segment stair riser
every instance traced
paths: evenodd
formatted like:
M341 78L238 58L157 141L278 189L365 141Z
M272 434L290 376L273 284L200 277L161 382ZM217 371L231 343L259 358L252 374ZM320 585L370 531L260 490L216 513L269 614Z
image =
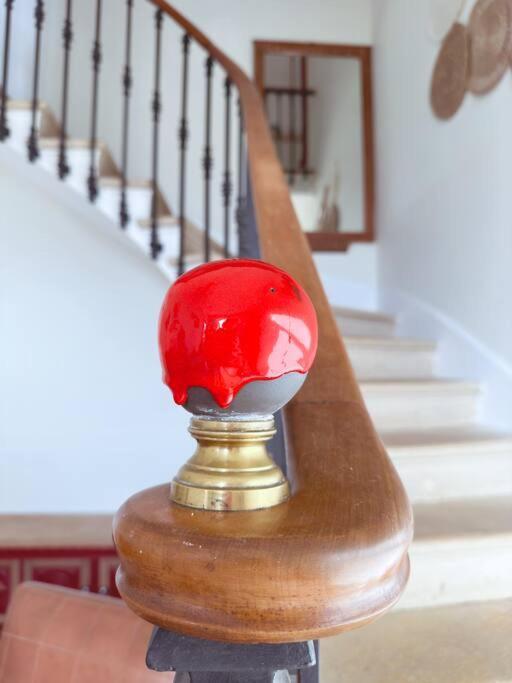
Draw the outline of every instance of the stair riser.
M130 220L134 222L143 219L147 219L151 216L152 204L152 191L148 188L128 188L126 194L128 210ZM101 187L97 203L98 207L115 222L119 222L120 203L121 193L119 188Z
M413 543L410 551L411 567L411 575L408 586L398 605L399 608L430 607L434 606L486 600L495 600L512 597L512 534L490 537L483 537L470 540L454 539L449 541Z
M381 391L376 392L366 391L363 384L362 389L366 404L377 430L386 431L407 429L412 430L430 428L447 428L468 425L476 419L478 411L478 394L449 392L445 394L441 391L437 393L433 392Z
M417 452L411 452L406 455L388 451L404 484L412 503L430 503L474 497L483 497L512 495L512 449L499 452L480 450L472 453L470 449L464 453L439 450L435 455L422 455Z
M72 186L75 190L84 195L88 193L87 182L90 170L90 150L85 149L67 149L67 162L71 171L66 178L66 183ZM52 173L57 174L58 160L58 150L54 148L41 150L40 162L43 167ZM95 167L98 174L100 166L102 154L98 149L95 154Z
M28 108L27 110L13 111L8 110L7 115L8 126L10 133L8 140L9 145L15 149L23 153L27 154L27 141L29 137L32 121L32 113ZM41 112L37 112L36 117L36 128L39 129L42 118Z
M347 344L348 353L358 379L362 380L371 379L394 379L429 378L433 376L435 364L435 352L426 350L404 349L393 350L374 348L358 348L354 345Z
M348 317L338 314L336 318L340 331L343 336L357 336L384 337L388 338L394 336L395 327L394 323L385 321L377 321Z

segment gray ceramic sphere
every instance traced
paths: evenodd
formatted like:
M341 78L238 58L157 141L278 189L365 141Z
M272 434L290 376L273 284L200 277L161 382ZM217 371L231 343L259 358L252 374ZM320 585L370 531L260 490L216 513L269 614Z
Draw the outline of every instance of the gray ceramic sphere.
M188 392L188 399L184 407L191 413L198 416L209 417L213 419L250 419L268 417L275 413L287 403L299 390L306 379L307 373L292 372L273 380L256 380L247 384L237 393L230 406L224 409L219 407L208 390L201 387L191 387Z

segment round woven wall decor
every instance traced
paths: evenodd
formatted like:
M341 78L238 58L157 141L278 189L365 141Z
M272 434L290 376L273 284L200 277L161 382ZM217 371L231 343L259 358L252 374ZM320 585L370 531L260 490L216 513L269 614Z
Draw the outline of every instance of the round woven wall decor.
M468 34L465 26L459 23L455 23L443 42L433 71L431 86L431 105L434 112L440 119L447 119L453 116L462 104L466 91L469 68L469 45Z
M429 31L431 38L437 41L442 41L460 15L466 0L430 0L429 7Z
M468 86L471 91L476 94L483 94L490 91L500 80L508 67L512 48L512 0L478 0L471 13L469 24L470 46L470 74Z

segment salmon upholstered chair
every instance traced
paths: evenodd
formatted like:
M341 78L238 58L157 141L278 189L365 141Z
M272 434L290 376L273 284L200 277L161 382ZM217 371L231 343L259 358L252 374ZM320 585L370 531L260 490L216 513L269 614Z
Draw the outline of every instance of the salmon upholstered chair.
M134 615L121 600L40 583L23 583L14 592L0 640L0 683L162 683L172 681L173 674L152 672L145 667L145 654L152 626Z

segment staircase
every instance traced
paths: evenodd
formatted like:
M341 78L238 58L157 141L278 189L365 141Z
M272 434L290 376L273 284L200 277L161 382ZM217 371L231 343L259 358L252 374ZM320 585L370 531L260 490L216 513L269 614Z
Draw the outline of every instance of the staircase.
M150 179L128 180L126 197L129 208L129 220L124 229L127 236L138 248L147 254L152 222L153 185ZM113 156L105 143L97 142L95 157L99 191L94 207L111 221L113 227L119 228L119 211L122 183L121 175L113 160ZM179 220L157 189L157 201L156 220L162 251L155 260L157 266L170 280L176 277L179 250L180 230ZM40 154L35 164L54 177L58 166L60 126L54 114L44 102L39 102L36 121ZM89 173L91 153L88 139L71 139L66 140L67 161L70 171L63 182L67 190L78 193L87 202L87 178ZM32 102L22 100L10 100L7 106L10 135L4 143L26 157L28 132L30 128ZM185 231L185 257L186 269L190 269L203 262L204 232L188 220ZM224 257L222 247L214 240L210 238L210 258L214 260Z
M407 490L414 509L415 537L410 551L411 575L408 587L395 610L368 628L321 642L321 683L334 683L342 680L363 680L368 683L395 681L487 683L512 680L512 471L512 436L487 427L478 421L482 389L470 382L436 378L436 343L395 337L395 319L379 313L334 309L344 339L371 416Z

